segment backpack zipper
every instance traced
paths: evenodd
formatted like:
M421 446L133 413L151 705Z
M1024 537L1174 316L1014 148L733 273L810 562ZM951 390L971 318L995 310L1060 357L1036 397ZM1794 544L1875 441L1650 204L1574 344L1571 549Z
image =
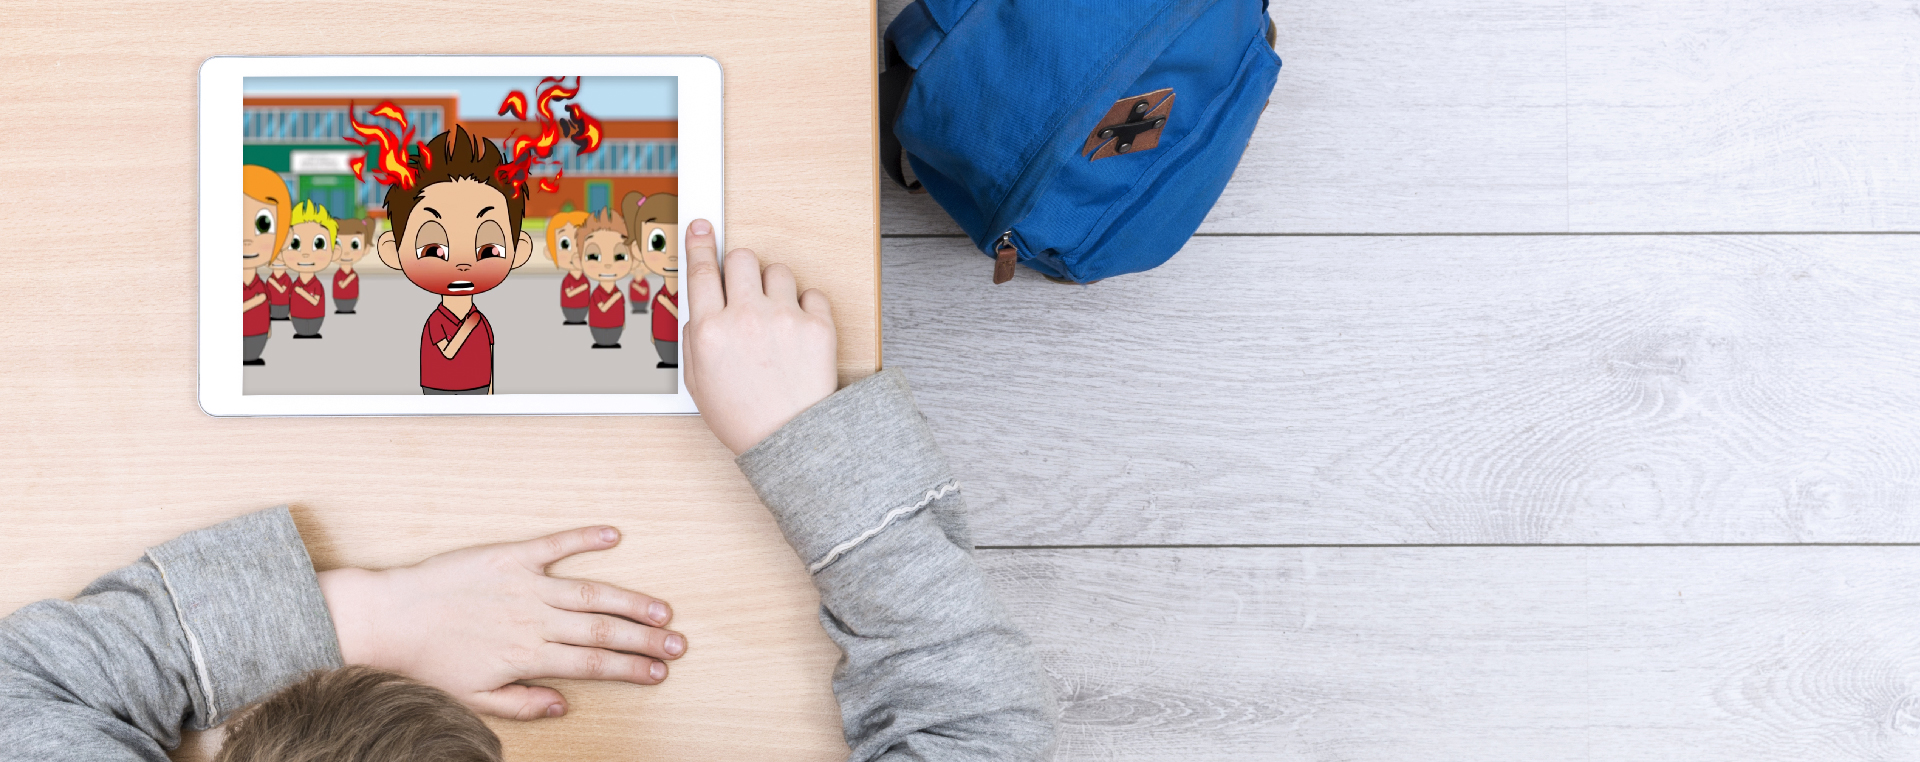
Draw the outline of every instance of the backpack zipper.
M995 245L995 264L993 274L993 283L997 285L1011 280L1014 274L1018 252L1011 239L1012 231L1008 230L1002 234Z

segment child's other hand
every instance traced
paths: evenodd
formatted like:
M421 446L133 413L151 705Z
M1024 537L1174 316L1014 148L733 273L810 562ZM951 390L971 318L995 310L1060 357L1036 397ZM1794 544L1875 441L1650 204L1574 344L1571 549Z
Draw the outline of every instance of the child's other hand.
M523 720L560 716L567 710L563 695L551 688L518 684L522 680L545 678L612 680L651 685L667 678L666 660L678 659L688 648L684 636L663 628L673 615L665 602L601 583L546 577L545 567L576 553L609 549L619 542L619 533L612 527L586 527L523 542L469 548L438 555L413 566L382 571L343 568L318 575L345 663L368 665L396 672L442 689L481 714Z
M738 248L729 253L722 273L711 225L705 220L694 220L687 228L686 286L691 312L686 325L685 378L689 392L714 435L736 455L745 452L812 405L832 394L837 386L835 333L827 297L816 288L799 295L793 272L777 263L763 268L753 251Z

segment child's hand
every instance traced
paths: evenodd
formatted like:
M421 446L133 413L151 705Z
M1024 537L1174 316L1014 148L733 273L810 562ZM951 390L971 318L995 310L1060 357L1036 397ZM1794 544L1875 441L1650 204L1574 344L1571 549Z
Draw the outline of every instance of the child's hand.
M343 569L319 574L320 585L334 623L344 662L383 668L440 688L482 714L522 720L559 716L567 711L563 696L551 688L519 684L515 681L543 678L614 680L651 685L667 678L666 660L679 658L688 647L683 635L662 629L672 616L668 605L656 599L600 583L547 577L545 567L573 554L612 548L620 538L613 527L588 527L523 542L468 548L439 555L413 566L382 571Z
M815 288L798 295L794 274L783 264L768 265L763 272L754 252L742 248L728 253L723 280L710 223L696 219L687 227L687 290L691 301L684 349L686 386L707 424L721 442L736 454L746 451L812 405L832 394L837 386L835 333L827 297Z

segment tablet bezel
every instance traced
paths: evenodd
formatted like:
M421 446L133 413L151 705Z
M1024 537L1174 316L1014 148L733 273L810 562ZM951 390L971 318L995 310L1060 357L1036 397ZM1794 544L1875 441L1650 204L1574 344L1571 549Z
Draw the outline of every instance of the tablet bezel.
M724 242L723 79L719 63L707 56L301 56L293 57L213 57L201 67L199 98L199 403L212 416L471 415L601 415L697 413L680 373L674 394L501 394L481 396L371 395L243 395L241 311L221 294L235 295L233 222L242 216L242 126L243 86L245 77L352 76L528 76L531 82L545 76L672 76L678 78L678 189L683 257L685 221L703 217L713 224L717 242ZM688 299L683 288L679 321L685 326Z

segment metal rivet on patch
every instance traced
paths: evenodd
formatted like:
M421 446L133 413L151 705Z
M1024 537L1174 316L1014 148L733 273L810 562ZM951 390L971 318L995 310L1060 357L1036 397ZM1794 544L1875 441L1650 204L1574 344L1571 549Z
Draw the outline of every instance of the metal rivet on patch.
M1158 146L1162 132L1167 125L1175 94L1170 87L1144 94L1126 97L1115 102L1106 114L1090 132L1081 153L1093 160L1151 150Z

